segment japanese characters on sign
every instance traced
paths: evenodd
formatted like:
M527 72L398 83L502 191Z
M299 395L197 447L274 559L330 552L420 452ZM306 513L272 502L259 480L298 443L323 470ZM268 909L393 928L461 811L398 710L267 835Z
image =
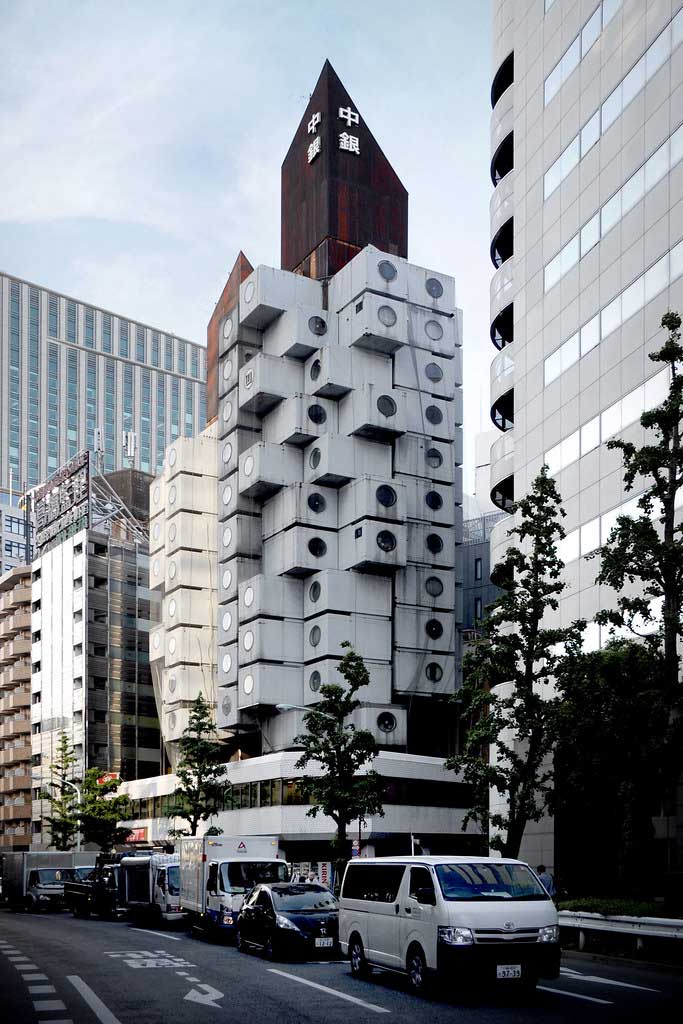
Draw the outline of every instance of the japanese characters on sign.
M322 112L314 112L307 125L307 134L315 136L307 148L307 156L308 162L310 165L322 151L322 136L317 132L322 120ZM344 151L360 156L360 143L359 136L351 134L347 131L342 131L338 136L338 149ZM338 119L344 121L348 129L359 124L360 120L358 112L349 107L338 107Z
M34 493L35 541L38 557L50 547L89 525L90 497L89 452L84 450L68 462L44 485Z

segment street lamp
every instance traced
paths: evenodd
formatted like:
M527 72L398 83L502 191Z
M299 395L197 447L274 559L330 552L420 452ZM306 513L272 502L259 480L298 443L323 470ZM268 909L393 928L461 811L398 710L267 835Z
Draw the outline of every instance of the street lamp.
M63 784L74 789L77 795L77 805L79 810L79 814L77 820L78 824L77 841L77 852L81 853L81 823L80 812L82 804L82 792L80 787L74 783L64 779Z
M337 722L338 720L334 715L316 710L314 705L310 707L287 703L279 703L275 705L276 710L281 711L300 710L308 713L313 712L332 721Z

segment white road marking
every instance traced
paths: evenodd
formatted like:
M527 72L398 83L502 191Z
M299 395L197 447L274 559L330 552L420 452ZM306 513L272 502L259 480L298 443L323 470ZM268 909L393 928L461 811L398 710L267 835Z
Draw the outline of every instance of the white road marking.
M538 990L569 997L604 1005L614 1005L611 1001L606 1000L577 993L544 986L537 986Z
M183 971L175 971L176 975L183 977L188 977L189 972Z
M198 988L205 991L201 992L196 989L191 989L184 998L186 1000L199 1003L205 1005L210 1005L216 1008L220 1008L216 1000L224 998L224 993L207 984L199 984Z
M653 988L601 977L600 976L580 975L580 980L583 981L598 984L609 985L659 994L661 994L661 990Z
M142 932L164 938L165 940L176 941L182 941L182 939L176 936L146 929L138 928L131 928L131 930L138 932Z
M16 954L18 955L8 955L8 961L16 963L29 960L28 956L22 955Z
M78 976L67 976L67 980L74 986L86 1003L97 1017L101 1024L121 1024L117 1017L113 1014L86 983Z
M47 975L40 973L34 973L30 974L23 974L23 980L27 982L40 982L38 981L46 982L49 980Z
M35 963L18 963L14 965L18 971L37 971L38 967Z
M46 985L32 985L28 986L28 992L32 995L41 995L56 994L56 990L54 986L48 984Z
M34 1000L33 1005L36 1012L50 1012L58 1010L66 1010L65 1004L60 1000Z
M273 968L268 968L269 972L284 977L302 984L327 993L343 1000L363 1007L377 1013L390 1013L391 1011L376 1004L370 1003L361 999L309 980L296 975Z

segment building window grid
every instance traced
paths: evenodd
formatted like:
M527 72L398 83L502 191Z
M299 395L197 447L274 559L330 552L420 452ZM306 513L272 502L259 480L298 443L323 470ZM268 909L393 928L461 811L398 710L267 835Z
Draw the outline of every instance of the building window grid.
M639 311L650 301L664 290L674 281L683 275L683 239L670 252L665 254L652 266L544 360L544 382L547 386Z
M123 430L127 432L134 430L134 369L132 365L125 365L123 369Z
M79 449L78 442L78 426L80 398L79 391L78 352L68 352L67 371L67 428L66 432L67 446L67 457L70 458L77 454Z
M194 385L190 382L186 382L185 387L185 400L184 423L184 436L189 437L194 437Z
M51 342L48 347L48 412L47 435L47 467L48 473L54 472L59 466L60 399L59 391L60 363L59 346Z
M102 350L107 353L112 353L112 329L111 316L108 314L102 314Z
M78 309L75 302L68 300L66 306L66 340L72 344L76 344L78 340Z
M21 285L17 282L11 282L10 287L9 320L9 360L8 364L9 404L9 432L8 463L13 475L14 486L18 489L22 485L21 474L21 358Z
M170 432L171 440L175 440L180 435L180 381L176 378L172 378L171 383L171 401L170 424Z
M138 362L146 362L146 349L145 328L137 324L136 329L136 358Z
M95 432L97 425L97 356L88 356L87 361L86 396L86 446L91 452L95 452Z
M166 337L164 351L164 368L168 371L173 371L174 366L173 353L173 337Z
M582 61L599 38L603 30L621 6L623 0L604 0L595 9L582 28L544 82L544 106L548 104L559 91L562 85Z
M151 466L151 372L143 369L141 380L140 432L140 469L145 472L150 472Z
M119 320L119 355L124 358L129 358L129 323L123 320Z
M48 334L50 337L59 338L59 300L57 296L53 295L48 295Z
M199 425L201 430L206 424L207 405L206 394L206 387L203 385L199 385L199 405L198 409Z
M163 462L166 443L166 380L160 373L157 377L157 399L156 422L156 471L159 472L163 467Z
M683 157L683 125L676 130L595 214L581 228L576 234L544 268L544 289L546 293L596 245L639 202L662 180Z
M84 313L84 343L86 347L93 349L95 348L95 317L94 310L90 308L85 308Z
M159 368L160 352L160 343L159 334L156 332L152 332L151 359L152 365Z
M116 467L116 366L113 360L109 359L106 361L105 378L105 413L104 462L105 470L109 472L114 471Z
M595 112L585 123L579 132L544 174L544 200L550 196L623 111L642 90L644 86L683 41L683 10L681 10L651 45L645 53Z
M199 378L199 351L194 345L191 350L191 376L196 379Z
M40 373L41 351L40 324L40 294L37 288L29 288L29 354L28 405L28 485L32 487L37 486L40 481Z
M177 344L178 366L178 372L183 375L185 375L187 371L186 350L186 344L184 341L178 340Z

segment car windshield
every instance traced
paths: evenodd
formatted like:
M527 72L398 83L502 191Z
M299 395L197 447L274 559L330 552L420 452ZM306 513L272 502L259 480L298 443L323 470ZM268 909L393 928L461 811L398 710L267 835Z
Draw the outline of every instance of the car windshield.
M168 867L167 876L167 886L169 895L179 895L180 889L180 874L178 865L173 865Z
M288 873L287 864L283 861L232 861L221 865L221 891L233 894L243 894L247 892L259 883L271 883L287 881Z
M87 880L90 873L94 871L95 869L94 865L89 865L87 866L77 866L74 870L74 876L77 881L82 881Z
M280 889L275 887L271 889L275 911L289 913L309 913L334 911L338 909L338 902L330 890L322 886L311 884L299 884Z
M74 879L74 873L72 868L54 868L52 869L39 869L38 875L39 884L46 885L57 885Z
M478 863L462 864L453 863L437 865L435 871L445 900L545 900L551 899L526 865L521 864L489 863Z

